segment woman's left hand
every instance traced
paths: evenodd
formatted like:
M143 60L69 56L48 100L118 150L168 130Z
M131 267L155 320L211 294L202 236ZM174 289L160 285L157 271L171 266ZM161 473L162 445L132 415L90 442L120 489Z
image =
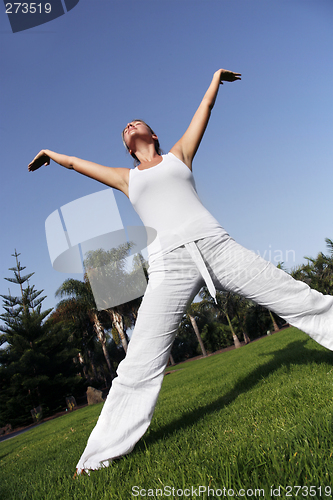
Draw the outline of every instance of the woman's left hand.
M220 82L222 85L224 80L225 81L232 82L237 80L241 80L241 74L226 70L222 69L221 69L216 72L218 75L219 73Z

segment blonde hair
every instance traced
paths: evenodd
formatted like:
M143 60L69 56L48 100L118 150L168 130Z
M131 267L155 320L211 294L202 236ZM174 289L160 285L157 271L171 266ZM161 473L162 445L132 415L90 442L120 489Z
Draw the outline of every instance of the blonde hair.
M157 154L162 155L163 152L160 146L158 138L154 139L155 146L155 150ZM140 119L135 119L137 120L132 120L132 122L138 122L142 123L148 128L152 135L156 135L154 131L152 129L147 123ZM134 153L131 153L131 155L134 159L134 166L136 166L141 163L140 162L137 157ZM122 140L125 147L129 153L129 149L125 141L124 136L124 134L125 128L122 132Z

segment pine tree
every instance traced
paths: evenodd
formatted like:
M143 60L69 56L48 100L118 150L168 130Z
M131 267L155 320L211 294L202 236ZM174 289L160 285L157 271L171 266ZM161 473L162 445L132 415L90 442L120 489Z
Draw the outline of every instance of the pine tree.
M14 426L26 423L31 423L31 415L30 410L41 405L45 416L60 407L64 406L65 397L72 394L80 381L76 374L73 359L78 353L68 342L66 334L59 325L53 325L52 321L45 319L53 309L42 312L42 303L45 298L40 296L43 290L38 291L28 283L33 273L22 276L24 269L18 260L19 254L15 251L16 267L8 269L14 272L14 278L4 278L9 281L20 286L20 296L12 296L9 290L9 295L1 295L5 312L0 317L6 325L0 327L1 332L0 342L3 346L0 353L0 426L10 423Z

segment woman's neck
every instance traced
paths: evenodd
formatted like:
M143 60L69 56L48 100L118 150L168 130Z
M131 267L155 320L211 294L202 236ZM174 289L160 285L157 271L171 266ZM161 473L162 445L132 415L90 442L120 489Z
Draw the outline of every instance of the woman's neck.
M157 161L160 157L160 155L156 152L155 148L155 144L148 144L150 145L145 144L144 147L138 148L135 152L135 154L138 159L142 165L148 165Z

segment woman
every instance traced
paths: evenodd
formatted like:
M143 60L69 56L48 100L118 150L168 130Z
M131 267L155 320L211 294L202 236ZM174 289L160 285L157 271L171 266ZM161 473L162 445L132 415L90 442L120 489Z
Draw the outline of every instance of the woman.
M214 75L210 85L186 132L166 156L161 154L157 135L141 119L129 122L123 132L124 143L138 165L135 169L107 167L76 158L58 154L48 150L42 150L29 165L30 172L50 163L50 158L59 164L93 178L126 194L146 226L156 230L157 236L149 246L149 280L126 357L118 366L118 376L114 381L97 423L91 434L84 452L77 466L78 474L108 465L111 460L130 452L149 426L161 386L164 372L179 323L186 309L205 282L213 297L216 289L236 292L270 309L293 325L303 330L325 347L333 350L333 298L310 289L305 283L296 281L283 271L237 244L203 206L198 198L192 174L192 162L206 128L220 86L223 82L240 80L240 74L220 69Z

